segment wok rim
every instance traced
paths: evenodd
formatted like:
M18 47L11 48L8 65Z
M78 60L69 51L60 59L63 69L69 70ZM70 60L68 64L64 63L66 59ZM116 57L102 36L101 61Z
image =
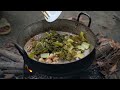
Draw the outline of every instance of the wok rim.
M57 63L59 64L53 64L43 63L30 58L29 58L28 54L25 49L24 50L25 45L28 41L26 41L26 43L25 42L24 47L22 47L25 52L26 52L28 57L30 60L31 62L31 60L36 63L39 63L45 65L56 65L54 66L59 65L66 65L76 63L83 60L93 52L96 46L96 43L97 40L95 35L90 28L85 25L80 21L78 21L80 22L71 20L65 19L59 19L55 20L58 21L62 20L71 22L76 23L79 27L81 25L85 27L85 29L86 27L88 31L89 29L94 38L94 40L95 44L94 42L95 45L93 45L93 48L88 55L81 59L73 61L69 63L65 63L61 64ZM45 21L47 20L43 20L35 22L34 22L26 26L25 27L23 30L27 30L27 28L28 28L39 23L47 22ZM21 31L18 36L18 39L21 34ZM17 42L19 45L19 41L17 38ZM35 34L33 37L36 36ZM70 33L72 32L67 32ZM30 37L29 41L30 39L31 39ZM56 31L57 31L57 30L56 29ZM40 34L40 33L39 32L39 34ZM37 33L37 35L38 35L38 34Z

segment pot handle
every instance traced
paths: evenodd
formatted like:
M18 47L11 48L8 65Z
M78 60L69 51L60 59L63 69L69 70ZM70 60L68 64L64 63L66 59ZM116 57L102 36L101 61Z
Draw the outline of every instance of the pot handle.
M23 57L27 56L27 54L23 48L19 45L16 43L14 43L15 48L16 48Z
M81 16L82 15L84 15L88 17L89 19L88 27L92 26L91 25L91 17L87 14L82 12L78 15L77 19L78 23Z

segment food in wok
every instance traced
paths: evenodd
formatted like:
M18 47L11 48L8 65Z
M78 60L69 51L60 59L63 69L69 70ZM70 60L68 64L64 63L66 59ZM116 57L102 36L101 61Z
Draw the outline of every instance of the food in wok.
M86 37L85 33L81 31L79 34L79 35L65 33L66 32L62 33L54 30L50 30L49 32L44 33L41 35L37 35L32 38L26 43L25 48L25 49L28 54L28 55L30 58L42 63L53 64L59 64L73 62L76 60L79 60L83 58L89 54L90 50L90 45Z

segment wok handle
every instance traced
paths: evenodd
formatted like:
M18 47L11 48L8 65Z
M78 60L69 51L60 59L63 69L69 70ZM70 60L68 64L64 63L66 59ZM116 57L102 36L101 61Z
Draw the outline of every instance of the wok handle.
M27 54L23 48L19 45L16 43L14 43L15 48L16 48L23 57L26 57L27 55Z
M92 26L91 25L91 21L92 21L90 16L87 14L82 12L78 15L77 20L79 22L80 17L83 15L87 16L89 19L88 27Z

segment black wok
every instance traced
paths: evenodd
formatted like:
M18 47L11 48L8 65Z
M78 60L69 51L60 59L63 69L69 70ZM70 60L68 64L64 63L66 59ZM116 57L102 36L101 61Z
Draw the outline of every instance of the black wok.
M91 19L90 16L84 13L80 13L78 16L78 17L77 21L68 20L64 19L59 19L51 23L49 23L44 20L34 23L26 27L24 31L21 33L20 33L16 44L15 45L15 46L23 57L25 63L25 67L27 65L29 69L30 69L34 72L31 73L38 72L40 72L39 71L46 74L55 75L64 75L70 73L78 72L86 70L92 63L95 57L95 50L96 42L96 38L94 34L91 30L90 27L91 23ZM74 34L79 34L81 30L82 31L86 34L88 40L91 45L90 52L91 53L82 59L71 63L59 64L47 64L39 62L36 61L29 58L26 51L25 51L24 47L27 41L32 38L32 37L41 33L43 33L47 32L52 29L58 31L66 32ZM89 21L88 26L87 26L83 24L79 20L81 16L82 15L86 15L89 19Z

